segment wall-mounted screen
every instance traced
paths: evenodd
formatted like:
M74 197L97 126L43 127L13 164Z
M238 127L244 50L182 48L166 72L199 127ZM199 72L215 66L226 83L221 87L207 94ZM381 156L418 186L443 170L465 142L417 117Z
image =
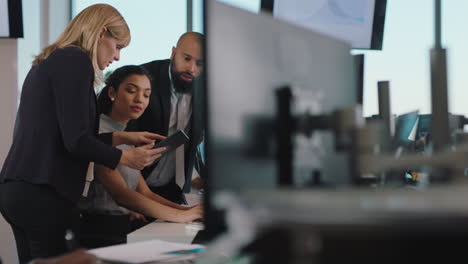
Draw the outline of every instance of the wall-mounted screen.
M382 49L383 36L386 4L386 0L262 0L262 8L263 10L272 12L274 17L317 31L342 40L348 41L354 49Z

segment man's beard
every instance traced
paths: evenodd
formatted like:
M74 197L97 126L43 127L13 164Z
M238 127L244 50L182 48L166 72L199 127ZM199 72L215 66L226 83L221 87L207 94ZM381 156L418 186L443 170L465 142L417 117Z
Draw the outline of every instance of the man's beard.
M171 75L175 91L178 93L186 94L187 93L191 93L192 91L193 83L195 79L192 74L191 74L187 72L176 72L175 69L175 60L173 60L171 66ZM191 82L184 81L181 77L182 74L187 74L193 77Z

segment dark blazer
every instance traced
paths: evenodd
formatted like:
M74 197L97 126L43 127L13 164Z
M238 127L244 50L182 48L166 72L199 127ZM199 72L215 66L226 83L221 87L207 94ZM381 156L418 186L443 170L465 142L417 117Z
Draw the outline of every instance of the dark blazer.
M150 74L152 78L151 84L152 86L152 92L150 96L150 103L141 117L130 125L130 129L140 131L146 131L166 136L168 135L168 130L171 106L171 86L169 76L169 66L170 60L156 60L142 65ZM197 110L197 101L195 94L192 98L192 116L189 122L189 134L190 140L185 149L185 173L186 179L183 191L190 192L192 171L197 160L196 155L198 142L200 143L202 135L202 129L192 124L199 121ZM157 163L142 170L143 177L147 178L153 169L156 167Z
M76 202L81 196L88 166L90 161L112 168L116 168L121 156L121 151L110 146L112 139L112 134L102 134L98 140L98 118L96 106L96 98L93 86L94 78L94 70L89 56L77 47L68 47L63 49L57 49L46 59L31 68L24 82L12 144L0 174L0 183L8 180L28 182L34 184L43 184L52 186L57 192L67 199Z

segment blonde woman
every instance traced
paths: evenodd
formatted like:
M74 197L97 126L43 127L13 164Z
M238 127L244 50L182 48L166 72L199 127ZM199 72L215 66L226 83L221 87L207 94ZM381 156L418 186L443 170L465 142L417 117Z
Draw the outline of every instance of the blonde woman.
M136 169L141 169L159 157L162 149L152 149L154 142L160 136L149 133L111 133L98 135L98 119L94 86L101 82L102 70L120 58L120 51L130 43L130 31L124 19L116 9L109 5L97 4L86 8L73 19L55 43L47 47L36 57L23 85L15 133L11 147L0 174L0 212L12 227L16 242L20 262L25 263L33 258L55 256L67 251L64 236L66 229L76 230L80 222L76 204L82 194L86 175L91 161L113 170L120 163ZM144 143L143 147L121 150L111 146L120 144L139 145Z

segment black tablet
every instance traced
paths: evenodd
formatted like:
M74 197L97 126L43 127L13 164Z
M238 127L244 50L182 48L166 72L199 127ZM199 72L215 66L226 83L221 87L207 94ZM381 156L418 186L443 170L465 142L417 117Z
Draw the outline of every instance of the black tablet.
M186 143L189 141L189 138L183 130L178 130L178 131L171 135L165 139L155 144L154 148L165 147L166 147L166 149L163 153L169 152Z

